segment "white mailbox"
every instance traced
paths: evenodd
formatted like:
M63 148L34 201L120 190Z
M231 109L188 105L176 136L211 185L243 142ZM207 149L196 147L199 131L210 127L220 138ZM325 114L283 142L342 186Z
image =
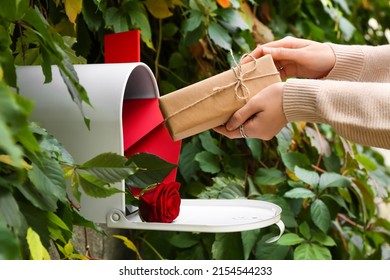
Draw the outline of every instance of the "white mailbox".
M53 78L51 83L44 84L44 76L40 66L25 66L17 68L18 84L21 94L35 101L35 105L31 120L39 123L58 139L79 163L84 162L99 154L106 152L112 152L124 155L123 131L122 118L123 100L132 99L159 98L159 93L156 81L150 69L144 63L116 63L114 64L87 64L74 66L80 81L86 90L93 107L84 106L85 113L91 120L90 131L86 126L78 108L71 99L67 89L57 68L53 67ZM125 194L117 194L101 200L83 195L81 201L81 214L95 223L106 223L108 227L136 229L209 232L227 232L248 230L270 226L276 224L280 229L280 235L269 241L276 241L284 231L284 225L281 219L281 208L274 204L262 201L241 199L237 200L218 200L182 199L180 214L173 223L152 223L142 222L137 214L126 215ZM123 182L113 186L124 191L125 184Z

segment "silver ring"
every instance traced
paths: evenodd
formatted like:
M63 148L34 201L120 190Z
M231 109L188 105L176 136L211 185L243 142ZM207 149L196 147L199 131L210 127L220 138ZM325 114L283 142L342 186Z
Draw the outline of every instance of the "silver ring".
M239 130L242 138L247 138L249 137L245 134L243 125L244 124L240 125Z

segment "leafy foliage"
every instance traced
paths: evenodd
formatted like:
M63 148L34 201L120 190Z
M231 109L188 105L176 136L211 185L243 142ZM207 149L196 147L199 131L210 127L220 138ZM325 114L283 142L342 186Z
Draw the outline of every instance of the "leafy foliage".
M86 259L71 244L73 225L82 225L101 232L100 228L82 217L77 210L78 199L85 194L101 198L118 192L111 184L123 180L143 187L164 177L173 167L150 155L129 159L110 153L99 155L84 163L76 163L60 143L39 126L28 121L34 103L17 94L16 65L41 65L47 83L51 81L51 64L58 65L69 92L69 96L80 109L80 115L89 126L88 116L84 114L83 107L92 105L73 68L74 63L103 63L104 34L140 28L142 39L142 60L152 68L162 95L228 69L232 61L227 51L231 49L237 57L262 43L289 35L321 41L352 44L387 44L386 29L390 24L390 9L388 1L347 0L239 1L164 0L160 1L118 0L71 1L67 0L27 1L4 0L0 13L0 159L0 259L44 259L48 257L46 252L52 241L63 259ZM264 243L273 233L274 227L246 232L216 234L136 231L132 232L133 242L123 236L116 236L140 259L166 258L175 259L380 259L385 255L390 238L390 223L379 215L378 202L387 203L390 178L382 156L375 150L350 143L341 138L328 126L305 123L292 123L269 142L253 139L228 140L210 131L184 140L179 166L182 196L193 198L247 198L269 201L280 205L283 210L282 218L288 230L277 243ZM69 199L67 189L69 185L75 201Z

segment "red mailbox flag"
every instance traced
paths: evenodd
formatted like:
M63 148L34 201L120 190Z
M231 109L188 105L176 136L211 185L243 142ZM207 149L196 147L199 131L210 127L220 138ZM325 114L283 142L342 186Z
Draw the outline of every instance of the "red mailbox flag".
M127 99L123 101L122 116L123 137L125 154L128 157L137 153L144 152L154 154L171 163L178 164L181 145L181 141L173 141L167 129L164 124L164 120L160 111L157 97L150 99ZM140 62L140 34L139 30L133 30L131 31L106 35L104 40L105 50L105 63L119 63ZM171 182L176 180L177 167L165 178L164 182Z

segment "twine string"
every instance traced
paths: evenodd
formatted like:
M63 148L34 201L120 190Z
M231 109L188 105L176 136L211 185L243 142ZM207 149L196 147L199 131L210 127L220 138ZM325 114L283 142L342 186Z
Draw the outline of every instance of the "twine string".
M245 78L246 75L249 75L256 70L257 66L257 61L255 57L254 57L250 54L245 54L241 57L240 62L245 58L248 57L252 58L254 64L253 68L252 68L245 72L243 72L242 68L242 64L237 62L231 49L230 52L232 58L235 65L235 67L232 67L233 72L236 78L236 80L229 84L224 86L218 87L213 88L213 93L216 93L232 87L234 86L235 92L236 97L241 100L245 100L246 103L248 101L250 97L250 93L249 89L244 82L247 81L254 79L259 78L260 76L249 78Z

